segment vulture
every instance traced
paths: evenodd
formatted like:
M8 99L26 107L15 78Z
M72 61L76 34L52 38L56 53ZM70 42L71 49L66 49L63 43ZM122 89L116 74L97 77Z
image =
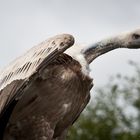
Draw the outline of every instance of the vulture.
M63 140L66 138L67 132L69 128L77 119L86 106L90 99L90 91L93 86L93 79L89 75L90 72L89 65L95 58L112 50L119 48L123 48L136 49L140 48L140 29L132 31L123 33L107 39L102 40L93 44L79 49L78 45L74 45L74 36L67 34L63 34L55 36L51 38L32 48L24 54L16 59L12 62L0 72L0 140Z

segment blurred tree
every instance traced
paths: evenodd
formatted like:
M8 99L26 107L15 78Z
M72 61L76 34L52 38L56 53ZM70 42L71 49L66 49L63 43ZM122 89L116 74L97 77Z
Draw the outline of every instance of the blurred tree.
M104 87L96 90L97 94L93 99L93 100L87 108L82 114L78 120L70 130L68 135L67 140L140 140L140 67L136 64L134 62L130 62L131 65L135 68L135 72L133 76L124 76L118 75L115 77L110 79L108 84Z

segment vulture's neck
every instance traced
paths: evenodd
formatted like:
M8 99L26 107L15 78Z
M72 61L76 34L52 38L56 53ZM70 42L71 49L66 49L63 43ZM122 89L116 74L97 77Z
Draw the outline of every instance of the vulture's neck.
M93 60L99 56L108 52L115 49L120 48L125 48L125 46L122 41L117 38L113 38L111 39L104 40L100 42L98 42L94 44L89 47L87 48L89 49L83 50L82 49L82 53L83 53L88 64L90 64Z
M115 49L120 48L137 49L139 49L140 47L140 30L139 29L129 32L125 32L110 38L103 40L99 42L95 43L92 45L82 50L81 53L84 54L85 59L86 59L88 64L90 64L93 60L99 56L108 52Z

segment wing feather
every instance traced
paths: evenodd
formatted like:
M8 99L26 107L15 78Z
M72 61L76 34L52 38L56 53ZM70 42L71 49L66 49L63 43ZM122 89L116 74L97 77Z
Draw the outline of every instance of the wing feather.
M73 45L74 41L74 39L71 35L65 34L61 35L58 35L43 42L29 50L29 51L22 56L18 58L14 61L0 73L0 90L1 90L13 81L13 80L22 79L28 78L30 76L35 72L40 64L45 60L45 63L49 63L50 62L59 54L63 52L68 48Z
M10 108L10 105L13 105L13 102L19 100L24 92L24 90L32 81L32 77L40 70L45 66L45 67L50 63L60 54L64 52L67 48L71 47L74 43L74 39L71 35L65 34L61 34L63 35L58 35L47 40L29 50L29 51L22 56L18 58L14 61L0 73L0 125L3 120L3 116L5 116L5 112ZM13 108L9 111L12 112Z

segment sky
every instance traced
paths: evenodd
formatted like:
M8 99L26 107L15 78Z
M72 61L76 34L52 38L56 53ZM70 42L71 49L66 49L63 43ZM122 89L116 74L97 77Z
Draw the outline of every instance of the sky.
M6 65L15 58L19 56L33 46L54 35L63 33L67 33L71 34L75 37L76 43L81 44L90 44L102 39L112 35L120 33L124 31L132 30L140 27L140 1L136 0L11 0L13 1L5 0L0 0L0 69ZM110 52L102 56L97 59L90 65L91 71L91 75L93 78L95 87L99 87L107 83L109 77L118 73L125 75L132 75L134 71L128 64L128 61L131 60L139 63L140 57L140 50L135 50L119 49Z

